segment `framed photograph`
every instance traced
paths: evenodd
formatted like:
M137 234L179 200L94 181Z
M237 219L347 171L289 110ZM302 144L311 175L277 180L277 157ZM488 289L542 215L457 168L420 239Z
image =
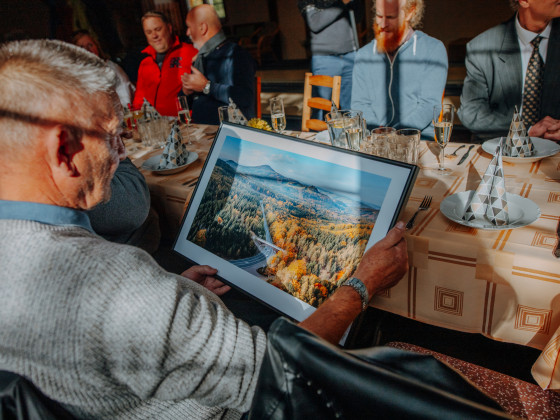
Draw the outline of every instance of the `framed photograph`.
M418 170L416 166L238 125L224 123L219 129L184 217L173 249L197 264L206 264L216 268L221 279L296 321L304 320L345 280L352 275L365 250L384 237L397 220L401 210L406 203Z

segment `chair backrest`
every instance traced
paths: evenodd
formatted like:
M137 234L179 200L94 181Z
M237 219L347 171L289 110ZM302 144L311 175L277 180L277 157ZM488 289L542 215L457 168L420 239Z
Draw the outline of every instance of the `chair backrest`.
M262 118L261 94L261 77L259 76L255 76L255 89L256 101L255 99L256 116L258 119Z
M333 101L338 108L340 101L341 76L314 75L308 72L305 75L302 120L302 131L307 132L311 130L318 131L322 131L327 129L327 124L323 121L311 118L311 108L320 109L329 112ZM332 89L331 98L327 99L318 97L312 97L312 86L317 86L328 87Z
M345 351L328 343L285 319L281 318L273 323L267 335L268 340L267 351L261 370L249 419L296 420L322 419L409 418L438 419L463 419L467 418L486 419L509 418L496 403L465 380L456 372L434 358L386 347L376 347L368 349Z

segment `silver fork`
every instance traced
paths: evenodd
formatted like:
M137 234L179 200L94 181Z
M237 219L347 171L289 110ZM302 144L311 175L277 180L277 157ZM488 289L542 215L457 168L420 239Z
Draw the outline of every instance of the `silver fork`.
M430 207L432 199L432 197L430 196L425 196L421 203L420 203L419 207L412 217L408 222L406 226L406 229L411 229L414 225L416 216L417 216L420 211L422 211L426 210Z

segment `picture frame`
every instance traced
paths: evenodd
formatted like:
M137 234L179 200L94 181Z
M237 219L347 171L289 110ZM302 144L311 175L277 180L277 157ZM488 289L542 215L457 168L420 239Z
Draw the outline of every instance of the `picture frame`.
M218 269L217 277L295 321L301 321L309 316L343 281L351 276L365 251L384 236L395 223L408 198L418 171L417 166L253 128L223 122L219 128L184 216L172 250L196 264L206 264Z

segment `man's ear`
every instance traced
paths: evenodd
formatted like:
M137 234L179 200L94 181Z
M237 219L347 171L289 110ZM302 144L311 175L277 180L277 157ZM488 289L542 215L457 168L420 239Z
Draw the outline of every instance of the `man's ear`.
M530 5L528 0L519 0L519 6L523 8L528 8Z
M202 35L206 35L207 31L208 33L209 28L208 24L206 22L202 22L201 21L200 26L201 31L200 31Z
M407 23L410 23L416 12L416 7L415 5L411 5L410 9L407 13L406 11L405 19Z
M50 130L47 136L46 142L47 152L47 160L53 171L66 176L74 177L80 175L74 161L76 154L84 148L80 141L80 136L73 130L67 127L61 125L57 125Z

